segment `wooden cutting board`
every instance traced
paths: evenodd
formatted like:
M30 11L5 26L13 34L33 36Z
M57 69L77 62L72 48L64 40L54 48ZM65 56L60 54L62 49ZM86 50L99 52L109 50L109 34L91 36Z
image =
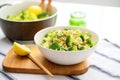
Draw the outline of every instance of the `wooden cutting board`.
M32 51L32 56L36 57L36 59L40 61L52 74L61 75L79 75L85 73L88 69L89 65L87 60L84 61L78 64L66 66L65 65L61 65L55 64L47 60L42 54L39 50L37 46L28 46ZM13 48L9 50L5 58L4 59L2 64L4 72L5 71L19 73L28 73L43 74L47 74L35 64L27 57L21 57L15 54L13 50Z

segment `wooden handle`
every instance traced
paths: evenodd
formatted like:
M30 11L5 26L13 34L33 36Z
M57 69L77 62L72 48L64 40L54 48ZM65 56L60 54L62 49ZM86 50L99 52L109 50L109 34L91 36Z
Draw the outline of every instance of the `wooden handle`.
M48 4L46 10L47 12L51 12L51 4L52 0L48 0Z
M48 3L46 9L47 12L51 12L51 4L52 0L48 0ZM41 2L39 6L42 7L43 11L45 8L45 0L41 0Z
M46 0L41 0L41 2L39 6L43 8L41 9L44 9L45 1Z
M29 54L28 56L36 65L37 63L37 66L47 73L50 77L54 77L54 76L51 72L47 70L48 69L44 67L38 60L34 58Z

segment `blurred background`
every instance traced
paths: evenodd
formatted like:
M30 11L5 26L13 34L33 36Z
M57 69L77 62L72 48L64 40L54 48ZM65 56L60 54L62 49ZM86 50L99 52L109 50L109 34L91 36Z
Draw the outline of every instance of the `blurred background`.
M98 5L111 6L120 6L120 0L54 0L56 1L60 1L69 2L73 2L77 3L80 2L78 3L91 4Z
M62 1L62 2L74 2L74 3L78 3L79 2L79 3L83 3L84 4L104 5L104 6L120 6L120 0L53 0L53 1ZM0 3L3 3L3 2L8 2L8 1L15 1L15 0L0 0ZM17 1L23 1L23 0L17 0ZM39 1L39 0L36 0L36 1ZM35 0L34 1L35 1Z

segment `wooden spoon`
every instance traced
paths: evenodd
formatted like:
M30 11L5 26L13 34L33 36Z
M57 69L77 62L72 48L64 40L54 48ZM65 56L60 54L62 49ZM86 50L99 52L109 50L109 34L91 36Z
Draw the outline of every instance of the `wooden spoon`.
M32 52L31 54L32 51L26 46L20 44L16 42L13 43L14 51L15 53L20 56L26 56L31 60L40 68L47 73L50 77L54 77L51 72L48 71L47 68L44 67L40 62L41 61L38 61L32 54L31 56Z
M37 66L47 73L50 77L54 77L54 76L51 72L46 69L48 68L46 68L35 58L29 54L28 57L28 58L34 62Z
M51 12L51 4L52 0L48 0L48 2L46 10L47 12Z
M39 6L42 7L43 11L44 10L45 2L45 0L41 0L41 2Z
M45 11L50 12L51 12L51 4L52 0L48 0L48 3ZM43 11L45 8L45 0L41 0L41 2L39 6L42 7Z

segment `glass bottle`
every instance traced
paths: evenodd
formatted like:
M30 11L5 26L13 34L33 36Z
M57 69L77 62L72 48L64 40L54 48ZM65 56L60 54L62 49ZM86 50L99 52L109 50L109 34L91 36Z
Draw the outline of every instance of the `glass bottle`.
M72 13L71 12L69 23L70 26L77 26L85 28L86 26L86 22L85 18L86 18L85 14L82 12L77 11Z

